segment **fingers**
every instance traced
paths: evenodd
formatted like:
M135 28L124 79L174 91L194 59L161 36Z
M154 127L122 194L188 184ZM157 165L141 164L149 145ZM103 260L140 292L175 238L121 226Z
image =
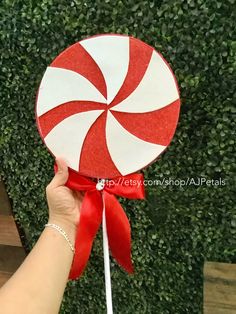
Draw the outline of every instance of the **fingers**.
M58 171L57 172L52 180L49 185L50 188L55 188L63 185L67 182L69 174L68 172L68 168L66 163L63 159L59 158L57 158L56 161L58 167Z

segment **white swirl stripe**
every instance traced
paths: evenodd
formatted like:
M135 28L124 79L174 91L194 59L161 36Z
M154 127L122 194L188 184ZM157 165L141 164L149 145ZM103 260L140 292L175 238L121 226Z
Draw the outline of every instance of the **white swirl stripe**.
M39 90L37 104L37 111L38 117L50 110L61 104L71 101L79 100L83 101L92 101L105 103L107 102L103 95L102 95L90 81L81 75L73 71L65 69L53 67L48 67L44 75L40 85Z
M115 118L112 113L108 112L107 119L106 128L106 132L107 144L110 155L115 165L122 175L126 175L144 167L144 165L147 165L157 157L166 147L161 145L150 143L140 139L135 136L127 131Z
M152 111L160 109L168 105L179 98L178 92L174 78L168 66L157 52L154 50L151 59L145 74L143 78L138 86L127 98L117 105L111 108L111 110L123 112L136 113L143 113Z
M103 36L94 37L91 39L84 40L80 43L86 50L91 56L97 64L101 70L105 79L107 87L107 102L109 105L120 89L124 81L128 71L129 61L129 38L124 36L112 36L107 35Z
M91 126L102 113L105 110L92 110L94 111L89 111L75 114L63 120L61 123L57 124L45 138L44 140L46 144L50 149L55 156L59 156L65 159L69 167L78 171L79 169L79 164L82 147L85 138Z

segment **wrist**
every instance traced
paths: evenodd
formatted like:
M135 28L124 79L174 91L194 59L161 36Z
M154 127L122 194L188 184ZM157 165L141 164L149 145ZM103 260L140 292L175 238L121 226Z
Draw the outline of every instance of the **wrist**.
M49 224L53 224L57 225L65 231L68 236L70 240L73 245L75 244L76 232L76 225L66 218L61 216L51 215L50 214L48 222Z

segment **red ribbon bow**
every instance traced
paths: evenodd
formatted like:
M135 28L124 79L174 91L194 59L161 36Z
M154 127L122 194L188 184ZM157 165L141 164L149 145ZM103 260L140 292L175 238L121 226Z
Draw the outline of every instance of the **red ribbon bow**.
M113 194L131 199L144 199L145 195L143 183L143 174L133 174L117 178L113 180L106 181L102 190L100 192L98 183L80 175L76 172L69 169L69 177L66 186L74 190L81 191L85 191L80 213L80 220L77 229L75 245L75 253L69 277L71 279L76 279L81 275L85 268L90 255L93 242L102 220L103 207L105 208L106 222L109 247L113 256L120 265L129 273L133 273L133 267L131 259L131 233L129 221L121 205Z

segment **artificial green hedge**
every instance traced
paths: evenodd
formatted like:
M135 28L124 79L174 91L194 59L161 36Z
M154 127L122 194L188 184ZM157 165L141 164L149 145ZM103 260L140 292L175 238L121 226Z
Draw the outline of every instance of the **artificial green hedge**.
M44 191L53 174L53 160L43 145L36 130L34 115L34 106L36 91L44 70L57 54L73 43L93 34L112 32L132 35L156 47L171 64L179 82L182 101L180 120L175 137L167 151L145 173L146 179L182 179L203 177L210 180L225 179L225 185L195 185L181 186L164 184L147 188L148 196L146 201L122 201L132 225L133 255L136 271L135 276L128 276L113 261L111 267L115 313L154 313L163 314L202 313L203 264L205 260L236 262L236 210L233 197L235 166L235 106L235 92L234 75L236 67L235 10L235 0L170 0L166 1L112 0L42 0L2 0L0 7L0 76L1 80L0 99L0 145L1 175L6 184L16 218L25 233L25 245L29 250L37 239L47 219L47 210ZM61 313L105 313L105 307L101 234L98 234L88 268L81 280L69 283L62 306Z

